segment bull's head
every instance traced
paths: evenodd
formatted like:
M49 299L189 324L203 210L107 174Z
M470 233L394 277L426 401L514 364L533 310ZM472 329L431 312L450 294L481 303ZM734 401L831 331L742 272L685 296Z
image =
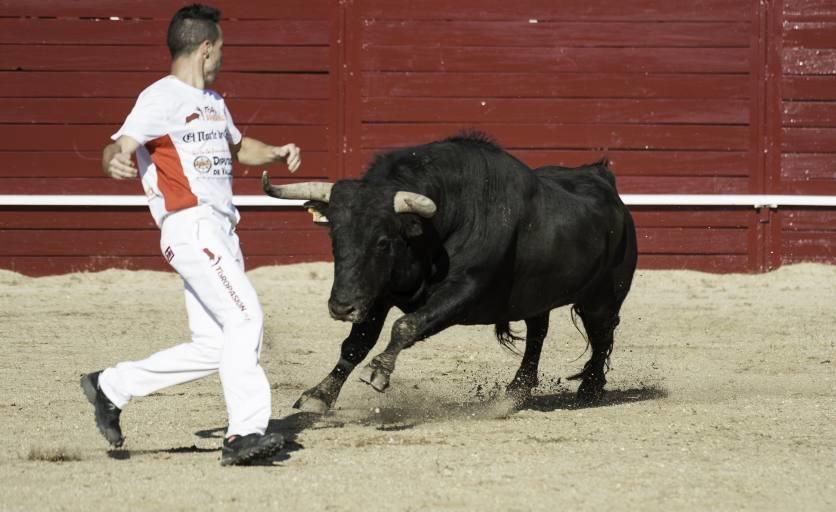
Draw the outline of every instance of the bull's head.
M314 215L314 221L329 226L335 265L335 275L329 302L329 310L332 318L354 322L363 322L372 308L381 301L413 296L419 293L426 277L427 246L420 242L425 230L424 221L436 213L436 204L429 198L420 194L354 180L345 180L334 183L301 183L279 186L271 186L266 171L262 178L264 192L276 198L309 200L305 205Z

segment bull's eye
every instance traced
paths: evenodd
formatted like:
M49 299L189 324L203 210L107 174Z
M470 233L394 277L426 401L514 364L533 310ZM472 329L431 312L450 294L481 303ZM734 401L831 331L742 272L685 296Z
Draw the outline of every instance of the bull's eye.
M376 250L381 252L385 252L389 251L392 245L392 240L388 238L382 238L384 237L378 239L375 245Z

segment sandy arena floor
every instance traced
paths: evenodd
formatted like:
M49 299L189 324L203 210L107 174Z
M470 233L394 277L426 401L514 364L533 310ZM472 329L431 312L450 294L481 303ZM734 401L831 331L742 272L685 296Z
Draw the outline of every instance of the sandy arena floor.
M0 511L69 510L347 510L355 511L502 510L780 510L833 511L836 503L836 266L801 264L762 275L715 275L677 271L639 271L622 313L605 402L596 408L574 407L576 383L563 380L582 366L585 342L572 326L567 308L553 312L536 395L521 409L506 416L491 399L512 377L520 358L499 347L489 327L455 327L402 353L390 390L381 395L352 377L346 385L335 413L317 421L290 408L301 392L319 381L335 363L348 326L329 319L326 307L332 266L322 263L256 269L250 273L267 315L263 361L273 388L273 429L291 439L287 449L270 464L252 467L220 468L220 444L226 418L217 376L135 400L122 414L127 449L111 453L94 426L92 410L78 387L79 375L123 360L140 358L188 338L179 277L168 273L112 271L34 279L0 270L0 425L9 444L0 453Z

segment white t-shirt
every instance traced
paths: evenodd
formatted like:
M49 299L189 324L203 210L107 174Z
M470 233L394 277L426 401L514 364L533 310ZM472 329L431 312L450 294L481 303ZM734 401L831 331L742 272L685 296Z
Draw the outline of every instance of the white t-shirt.
M117 133L111 136L114 141L124 134L142 144L137 151L137 161L141 180L152 215L158 227L168 213L199 205L208 204L236 224L241 217L232 202L232 156L228 145L240 143L242 136L236 127L222 97L214 91L195 88L170 75L150 85L140 94L134 107Z

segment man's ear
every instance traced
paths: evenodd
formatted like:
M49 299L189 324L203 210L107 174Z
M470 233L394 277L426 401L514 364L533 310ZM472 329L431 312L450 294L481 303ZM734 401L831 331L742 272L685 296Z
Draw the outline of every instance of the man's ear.
M303 205L313 217L313 223L321 225L327 225L329 222L326 215L327 203L319 201L312 200L304 203Z
M404 215L402 221L404 225L404 233L407 238L413 238L420 237L423 233L423 227L422 220L418 217L414 215Z

